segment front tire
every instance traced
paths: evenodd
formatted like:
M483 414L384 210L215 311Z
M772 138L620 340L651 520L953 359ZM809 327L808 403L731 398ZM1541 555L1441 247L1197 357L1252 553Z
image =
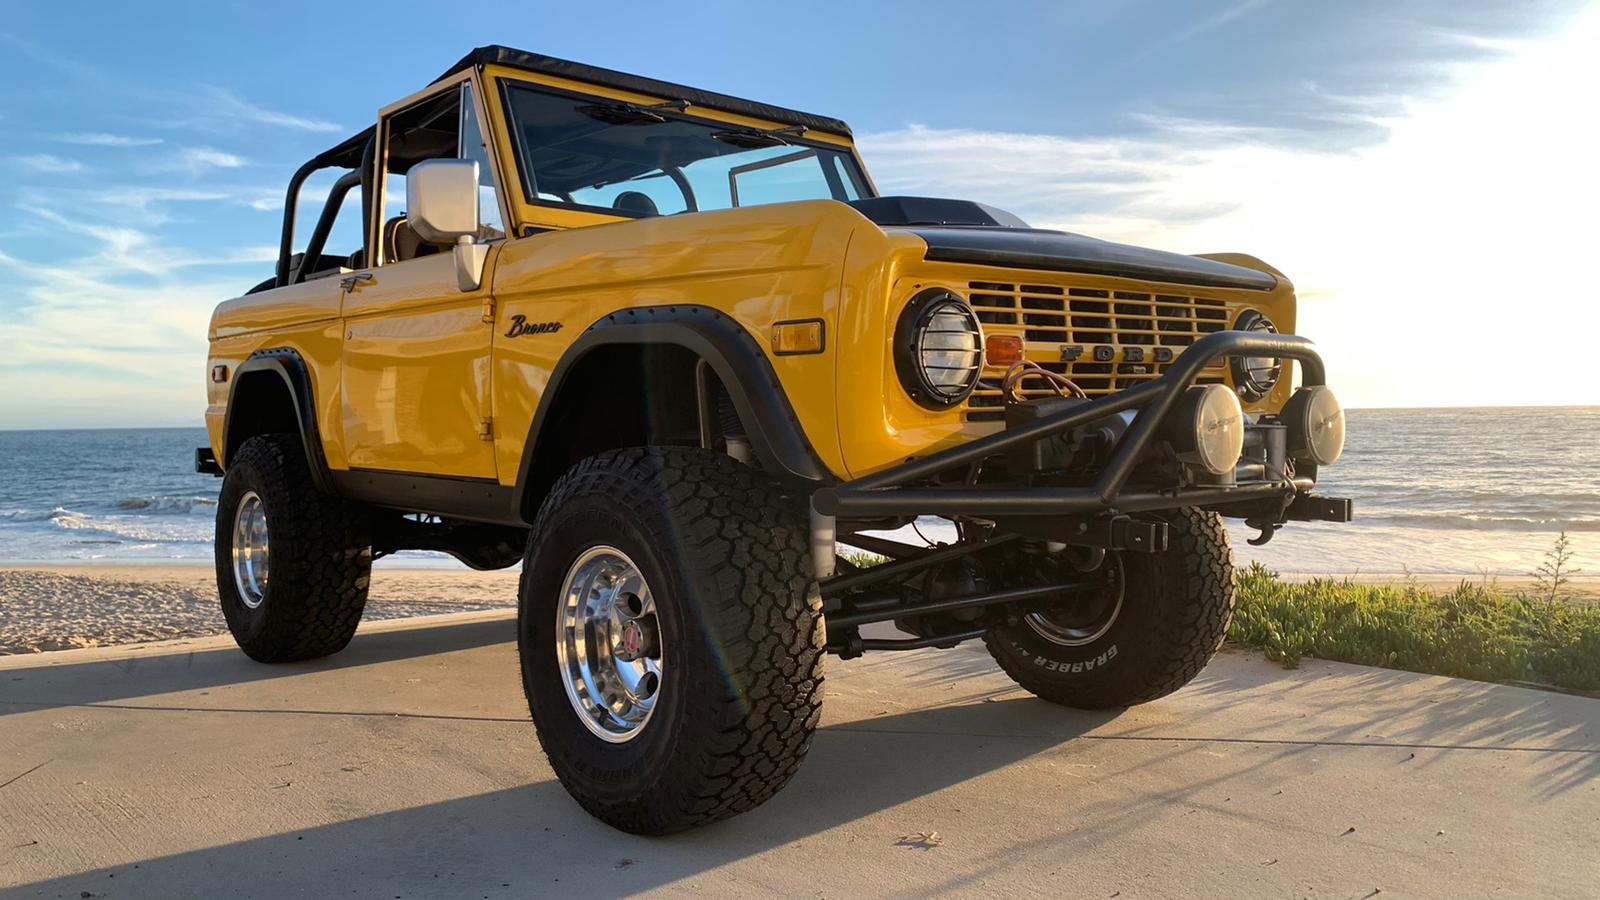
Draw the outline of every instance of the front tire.
M1221 518L1215 514L1186 508L1169 515L1170 547L1161 553L1109 553L1103 565L1113 567L1106 590L1055 612L1031 613L1019 624L991 631L983 638L992 656L1017 684L1041 698L1065 706L1088 709L1119 708L1155 700L1184 686L1205 667L1225 637L1234 601L1233 556Z
M247 439L231 457L218 501L215 546L217 581L222 610L235 641L251 659L265 663L298 661L330 655L344 649L355 633L367 599L372 557L369 519L363 509L316 489L298 435L270 434Z
M582 461L557 482L537 516L524 566L519 602L518 641L524 687L541 744L562 784L589 813L619 829L637 834L662 834L725 819L765 802L788 782L806 756L820 713L824 637L820 597L812 587L806 525L799 507L759 472L720 454L676 447L612 451Z

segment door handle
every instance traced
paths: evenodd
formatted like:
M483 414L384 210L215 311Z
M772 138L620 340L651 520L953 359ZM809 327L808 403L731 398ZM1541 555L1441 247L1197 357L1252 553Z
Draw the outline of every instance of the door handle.
M340 283L343 290L347 293L353 293L360 285L370 284L375 282L375 276L369 273L356 273L341 278Z

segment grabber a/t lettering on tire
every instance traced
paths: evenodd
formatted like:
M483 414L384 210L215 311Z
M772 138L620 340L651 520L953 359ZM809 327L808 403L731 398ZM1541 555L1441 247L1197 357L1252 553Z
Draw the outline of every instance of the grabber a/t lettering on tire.
M218 501L215 544L216 570L222 609L233 637L246 654L259 662L274 663L319 658L343 650L355 633L367 598L372 558L369 519L362 508L316 489L298 435L268 434L247 439L230 460Z
M765 802L788 782L806 755L820 712L824 638L820 598L813 589L803 503L779 491L763 474L724 455L679 447L611 451L580 462L557 482L537 515L521 580L518 632L523 683L541 743L563 785L588 812L625 832L661 834L730 817Z
M1093 709L1123 707L1157 699L1186 685L1208 663L1226 634L1234 598L1232 550L1218 515L1185 507L1165 515L1171 533L1168 550L1158 553L1107 553L1103 588L1068 597L1025 613L1021 624L993 630L983 638L992 656L1019 685L1043 699L1068 706Z

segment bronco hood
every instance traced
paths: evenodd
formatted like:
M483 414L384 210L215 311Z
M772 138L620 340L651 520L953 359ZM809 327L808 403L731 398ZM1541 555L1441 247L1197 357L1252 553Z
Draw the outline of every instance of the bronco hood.
M1269 291L1279 284L1272 274L1209 259L1121 244L1072 233L1030 228L1017 216L983 204L966 201L913 197L874 197L854 201L849 204L885 230L913 232L927 243L926 260L1127 277L1180 284Z

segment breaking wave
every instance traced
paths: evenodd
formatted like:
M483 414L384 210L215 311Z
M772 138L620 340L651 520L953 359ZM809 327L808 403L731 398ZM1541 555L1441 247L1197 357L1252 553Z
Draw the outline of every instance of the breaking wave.
M98 516L58 507L47 516L50 525L63 530L92 532L120 539L144 542L200 542L212 540L213 522L208 518L157 517L139 514L121 514Z
M198 510L209 513L216 505L216 499L199 497L132 497L118 500L115 505L120 510L136 510L149 514L169 513L174 514L186 514Z
M1556 532L1565 531L1577 533L1600 532L1600 519L1581 518L1577 519L1543 518L1473 514L1452 515L1448 514L1418 514L1362 515L1358 505L1356 516L1359 523L1431 530L1463 531Z

